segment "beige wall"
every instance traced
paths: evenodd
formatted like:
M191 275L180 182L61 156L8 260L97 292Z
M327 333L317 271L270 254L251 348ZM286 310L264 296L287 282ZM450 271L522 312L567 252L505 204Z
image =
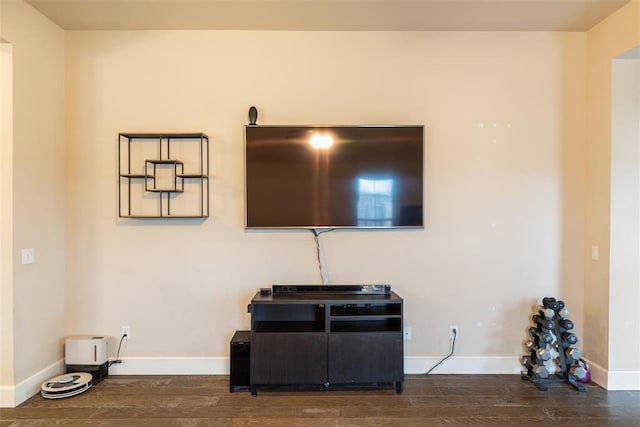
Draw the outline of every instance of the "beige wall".
M78 333L119 335L121 325L132 326L131 339L125 349L126 363L112 369L121 373L149 371L162 372L224 372L231 333L250 326L246 305L257 288L275 283L320 283L312 235L304 232L244 232L242 133L250 104L259 106L261 124L356 123L422 123L427 125L426 176L427 226L424 231L338 231L321 235L332 283L389 282L405 300L405 324L413 328L413 339L405 344L409 372L424 371L447 350L450 324L460 326L455 358L438 369L451 372L518 372L517 358L533 306L545 295L566 300L588 358L607 369L609 339L609 192L611 58L639 43L637 0L587 33L251 32L199 31L63 32L22 2L2 2L1 37L12 43L14 60L13 263L14 307L1 300L2 310L14 309L15 377L0 384L15 384L60 360L62 336ZM121 131L205 131L211 138L211 217L204 221L142 221L117 219L116 139ZM21 247L36 247L36 264L27 267L18 264ZM590 245L600 245L600 262L590 261Z
M11 169L2 171L2 183L12 182L12 188L2 190L2 231L10 229L8 236L2 235L2 293L1 308L4 316L12 316L13 327L12 334L2 332L2 364L0 384L7 386L2 391L3 397L13 393L17 401L21 400L20 391L11 387L28 379L58 362L62 354L61 339L64 335L64 218L65 214L64 195L65 154L64 133L64 31L21 1L0 2L0 38L11 44L13 68L13 106L12 141L2 139L2 165L8 160L4 156L12 152ZM35 248L35 264L21 265L20 248ZM7 265L13 270L5 275ZM14 298L3 298L12 293ZM11 224L4 223L9 217Z
M640 307L637 297L637 282L620 270L620 259L610 258L610 244L616 242L616 235L609 230L621 230L623 234L617 235L623 238L633 231L625 230L619 222L612 223L611 212L618 212L620 205L610 203L616 192L611 190L612 163L612 71L613 59L640 44L640 1L634 0L599 24L588 32L587 95L587 168L589 172L587 179L585 246L585 330L584 349L594 366L595 377L601 385L613 388L630 377L640 386L640 361L637 357L633 362L626 362L628 356L638 354L638 340L630 337L640 335L640 325L632 323L633 328L627 329L633 317L629 318L629 313L637 313ZM600 247L600 260L592 261L587 250L592 244ZM623 330L627 339L615 339ZM617 269L610 271L610 265ZM610 283L610 277L617 279Z
M0 388L5 388L13 385L14 372L13 337L13 252L13 155L13 105L12 101L13 85L13 56L12 45L0 40L0 204L0 344ZM13 405L15 400L11 393L0 392L0 407Z
M427 125L426 176L427 228L423 231L383 232L338 231L321 235L331 283L388 282L405 298L406 325L413 328L413 338L406 347L410 370L425 370L448 349L449 324L459 325L458 358L444 369L487 372L493 369L519 371L518 360L532 308L545 295L565 299L581 334L583 294L583 160L581 147L585 100L586 35L578 33L255 32L147 31L143 32L67 32L68 193L67 240L67 332L119 334L121 325L130 325L133 332L125 356L145 358L226 357L232 332L250 326L246 306L257 289L274 283L320 283L313 240L309 232L244 232L243 227L243 130L249 106L257 105L261 124L356 123L415 123ZM117 220L115 151L118 131L166 132L203 131L211 137L211 217L205 221ZM126 364L113 369L126 371Z

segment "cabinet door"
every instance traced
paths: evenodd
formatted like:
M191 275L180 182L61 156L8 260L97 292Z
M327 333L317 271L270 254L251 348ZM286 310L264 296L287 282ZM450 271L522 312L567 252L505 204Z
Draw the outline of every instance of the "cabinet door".
M253 333L251 339L251 361L250 376L252 385L273 384L321 384L327 382L327 337L325 333Z
M365 332L363 333L334 333L329 335L328 364L329 382L334 383L395 382L404 380L402 332Z

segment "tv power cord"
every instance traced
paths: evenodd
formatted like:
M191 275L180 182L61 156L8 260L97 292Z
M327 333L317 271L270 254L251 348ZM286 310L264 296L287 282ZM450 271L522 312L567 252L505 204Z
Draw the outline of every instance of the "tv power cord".
M451 330L450 343L450 349L449 353L445 356L427 371L424 375L430 374L433 370L441 364L452 356L454 352L455 344L457 334L457 330L458 329L454 328Z
M122 362L122 360L120 358L120 353L123 341L125 338L129 338L127 334L123 334L119 342L118 348L116 356L116 359L112 361L110 361L108 366L112 366L114 364L121 364Z
M314 236L315 244L316 242L317 257L318 265L323 285L328 285L329 280L328 275L324 261L324 257L321 242L319 238L320 234L328 232L333 231L333 229L328 229L320 231L316 229L310 229Z

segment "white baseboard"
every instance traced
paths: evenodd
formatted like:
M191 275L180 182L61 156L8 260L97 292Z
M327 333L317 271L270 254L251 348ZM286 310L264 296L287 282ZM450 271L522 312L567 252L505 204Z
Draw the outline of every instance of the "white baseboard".
M640 371L611 371L604 368L596 363L585 358L589 366L591 380L600 386L607 390L614 391L640 391Z
M229 357L200 357L194 358L190 357L164 358L130 357L128 358L123 358L121 364L114 364L109 369L109 375L120 375L228 375L230 370Z
M640 371L609 371L609 380L607 390L615 390L636 391L640 391Z
M132 357L123 359L123 363L110 366L110 374L117 375L185 375L229 375L229 361L228 357L208 358L154 358ZM453 357L445 361L435 369L432 373L447 374L519 374L522 370L522 366L519 361L519 357ZM439 357L406 357L405 362L405 374L419 374L424 373L439 361Z
M40 392L40 389L43 382L64 372L64 363L62 358L45 368L28 378L14 386L0 386L0 407L9 408L16 407L31 397Z
M228 375L230 367L229 357L177 357L172 358L140 357L123 358L123 364L114 364L109 369L109 375ZM431 374L518 374L523 370L519 357L478 357L452 357L443 362L433 370ZM64 361L61 359L25 380L14 386L0 386L0 407L15 407L39 392L43 382L64 372ZM640 371L608 371L597 364L588 360L592 381L608 390L640 390ZM406 357L404 366L406 374L423 374L441 360L439 357L413 357Z
M111 365L109 373L115 375L229 375L229 357L207 358L154 358L132 357L123 359L123 363ZM518 357L453 357L447 360L433 370L433 374L519 374L522 369ZM405 362L405 374L420 374L424 373L439 361L439 357L406 357Z
M452 357L446 360L436 367L431 373L434 374L519 374L523 369L519 357L489 357L476 356L472 357ZM406 357L404 368L406 374L424 374L442 359L438 357Z

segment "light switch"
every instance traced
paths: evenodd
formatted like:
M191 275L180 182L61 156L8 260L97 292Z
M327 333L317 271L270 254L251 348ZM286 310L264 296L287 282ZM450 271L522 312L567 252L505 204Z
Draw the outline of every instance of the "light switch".
M591 258L593 261L597 261L599 258L599 247L594 245L594 246L591 247Z

